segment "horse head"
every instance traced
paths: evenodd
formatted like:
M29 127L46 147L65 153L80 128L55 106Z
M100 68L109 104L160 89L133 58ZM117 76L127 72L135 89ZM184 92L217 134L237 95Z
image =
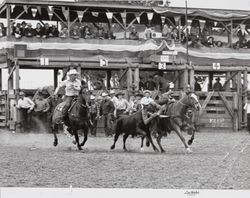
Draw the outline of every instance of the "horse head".
M198 97L193 93L191 93L187 95L182 99L182 103L186 105L188 107L194 108L195 110L199 111L201 107L200 102L199 104Z

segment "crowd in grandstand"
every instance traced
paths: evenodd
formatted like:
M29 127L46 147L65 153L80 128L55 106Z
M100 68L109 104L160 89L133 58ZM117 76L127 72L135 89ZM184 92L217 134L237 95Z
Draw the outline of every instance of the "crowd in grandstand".
M60 25L60 31L56 25L50 25L46 22L43 26L41 23L37 23L36 27L32 27L32 23L27 23L24 21L21 23L12 24L11 33L15 38L19 39L23 37L49 38L56 37L64 38L81 39L79 38L88 39L116 39L115 33L111 31L111 28L105 26L101 23L84 24L80 23L72 25L70 30L64 25ZM173 26L166 23L162 26L160 34L162 36L155 36L160 33L154 29L156 28L147 24L143 33L137 31L137 27L133 25L130 29L128 39L133 40L137 40L142 39L146 40L160 37L165 39L174 40L177 42L186 43L187 40L190 47L198 48L203 46L210 47L221 47L224 43L216 38L213 34L214 33L214 29L212 24L207 21L203 27L201 27L199 20L193 20L190 27L187 32L188 32L188 37L186 37L186 30L177 28ZM235 49L242 48L250 48L250 40L247 40L250 34L247 28L242 24L236 31L236 35L238 40L234 42L232 47ZM6 28L3 23L0 23L0 37L6 36Z

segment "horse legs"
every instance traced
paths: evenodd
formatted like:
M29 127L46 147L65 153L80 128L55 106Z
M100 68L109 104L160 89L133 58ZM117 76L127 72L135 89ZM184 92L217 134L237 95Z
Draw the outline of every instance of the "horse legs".
M110 149L113 150L115 147L115 145L119 137L120 133L116 133L114 137L114 142Z
M87 128L85 129L84 130L84 139L82 143L81 142L80 146L84 146L88 138L88 128Z
M181 133L180 127L173 121L171 124L172 124L172 126L176 133L179 137L184 145L184 146L187 151L187 152L191 152L191 151L186 142L185 139Z
M124 151L127 151L126 144L126 139L128 138L129 134L127 132L125 135L124 133L123 140L123 147Z
M52 129L54 137L54 140L53 145L56 147L58 144L58 139L56 133L58 126L59 125L53 124Z
M195 128L191 129L194 130L192 132L192 136L191 137L188 141L188 145L191 145L193 142L195 134Z
M75 136L75 140L77 145L77 148L80 150L82 150L82 148L79 142L79 138L77 130L74 129L73 131Z
M165 151L162 146L161 143L162 134L160 133L158 133L158 135L156 139L160 149L161 153L164 153Z

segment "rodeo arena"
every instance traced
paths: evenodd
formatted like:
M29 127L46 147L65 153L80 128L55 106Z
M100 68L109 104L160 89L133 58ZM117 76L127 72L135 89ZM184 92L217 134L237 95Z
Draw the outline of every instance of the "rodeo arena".
M173 7L169 1L155 0L134 1L128 0L93 1L83 0L72 1L46 0L35 1L27 0L4 0L0 5L0 156L0 187L110 188L177 189L250 190L250 107L248 103L250 96L250 10L241 10L193 8L187 6ZM187 191L187 195L197 195L200 191ZM39 80L43 83L36 87L33 83ZM23 72L32 72L29 76L22 76ZM43 72L52 74L47 76Z

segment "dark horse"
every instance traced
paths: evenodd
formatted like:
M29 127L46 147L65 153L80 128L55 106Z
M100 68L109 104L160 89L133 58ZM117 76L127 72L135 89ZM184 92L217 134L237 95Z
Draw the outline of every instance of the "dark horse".
M87 140L88 132L88 128L89 126L87 121L88 117L88 108L86 102L86 93L82 90L81 90L77 99L73 101L73 102L68 112L68 117L64 122L64 123L68 128L69 132L75 136L76 145L79 150L82 150L82 148ZM52 128L54 136L54 146L58 146L58 139L56 134L56 130L55 130L59 123L58 122L57 115L59 110L58 109L64 105L61 103L57 105L53 114L52 121ZM79 141L78 130L79 130L82 129L84 133L84 139L82 143L80 145Z
M192 152L188 145L191 145L193 142L195 133L195 129L192 123L192 118L188 116L188 110L192 109L199 110L200 108L200 104L195 94L191 93L192 94L185 95L178 101L176 101L167 105L165 110L164 115L161 116L153 120L152 119L150 130L155 132L157 142L160 148L161 152L165 152L161 144L161 139L163 135L167 135L170 131L174 130L177 134L181 140L185 147L187 152ZM188 141L187 144L181 132L183 128L187 128L189 133L191 133L191 137ZM143 145L143 138L142 141L141 148Z

